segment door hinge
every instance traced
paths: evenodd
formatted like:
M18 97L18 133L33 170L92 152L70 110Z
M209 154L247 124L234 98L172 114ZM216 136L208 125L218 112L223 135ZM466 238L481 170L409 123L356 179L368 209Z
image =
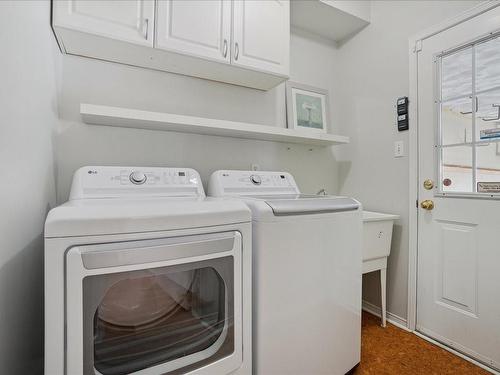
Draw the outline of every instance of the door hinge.
M416 208L418 208L419 207L418 202L418 198L416 201Z
M414 53L420 52L422 49L422 40L417 40L414 47Z

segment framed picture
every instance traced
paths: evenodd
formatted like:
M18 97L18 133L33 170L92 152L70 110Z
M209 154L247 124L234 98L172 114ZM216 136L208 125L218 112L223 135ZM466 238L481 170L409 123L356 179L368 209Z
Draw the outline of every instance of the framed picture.
M293 82L286 82L286 89L287 123L288 128L292 129L326 133L327 131L329 111L328 110L328 91L323 89L313 87Z

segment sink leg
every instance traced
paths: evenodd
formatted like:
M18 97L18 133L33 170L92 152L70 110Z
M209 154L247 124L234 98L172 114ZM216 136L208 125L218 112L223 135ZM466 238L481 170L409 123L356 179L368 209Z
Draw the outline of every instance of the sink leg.
M386 268L382 268L380 271L381 292L381 301L382 321L382 327L386 327Z

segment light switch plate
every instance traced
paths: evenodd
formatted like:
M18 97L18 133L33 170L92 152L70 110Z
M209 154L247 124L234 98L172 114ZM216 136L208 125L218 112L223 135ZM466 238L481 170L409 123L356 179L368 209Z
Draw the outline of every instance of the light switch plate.
M394 157L396 158L400 158L405 156L404 143L404 141L396 141L394 144Z

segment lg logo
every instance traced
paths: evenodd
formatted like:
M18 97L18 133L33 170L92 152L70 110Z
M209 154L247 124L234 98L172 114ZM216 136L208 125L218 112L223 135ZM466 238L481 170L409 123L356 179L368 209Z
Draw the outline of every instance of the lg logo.
M95 170L88 170L88 174L97 174L97 171Z

